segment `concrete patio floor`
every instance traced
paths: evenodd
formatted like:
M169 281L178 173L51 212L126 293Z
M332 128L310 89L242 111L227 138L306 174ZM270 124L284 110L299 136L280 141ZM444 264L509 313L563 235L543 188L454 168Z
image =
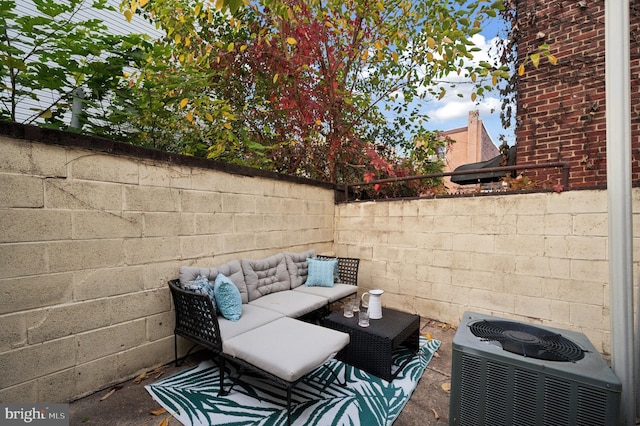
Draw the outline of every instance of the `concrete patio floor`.
M176 367L171 363L149 374L149 378L138 382L131 380L117 387L107 389L70 403L70 425L144 426L180 426L180 423L167 413L156 415L151 413L161 408L151 397L143 387L161 378L167 377L189 366L197 365L206 354L202 352L190 356L181 367ZM416 389L404 409L394 423L394 426L448 425L449 412L449 389L451 369L451 344L456 330L449 325L436 320L421 319L421 335L429 335L434 339L440 340L442 344L428 366Z

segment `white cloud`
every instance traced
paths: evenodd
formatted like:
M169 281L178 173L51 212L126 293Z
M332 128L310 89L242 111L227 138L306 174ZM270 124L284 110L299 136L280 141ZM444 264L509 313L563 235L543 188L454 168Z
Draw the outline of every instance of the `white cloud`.
M477 102L471 100L471 95L475 89L475 86L468 77L451 72L444 82L439 85L447 91L442 99L434 101L428 104L426 112L433 121L443 121L461 119L466 119L470 111L479 110L481 115L488 115L499 109L501 102L494 92L487 93L484 97L478 98ZM482 34L476 34L470 39L481 51L474 53L472 60L466 60L465 63L471 65L478 65L481 61L492 62L491 48L497 43L498 39L494 38L488 41Z
M471 41L479 48L481 49L480 52L476 52L474 55L474 59L470 62L477 63L480 61L494 62L496 59L492 50L496 48L499 39L495 37L487 41L484 35L480 34L476 34L471 37Z
M430 128L444 130L466 126L469 112L478 110L482 119L493 137L506 133L511 134L513 130L506 131L501 128L500 113L502 101L497 90L485 92L484 97L478 97L476 101L470 100L475 86L467 76L452 73L439 85L445 89L446 93L442 99L434 99L425 105L424 111L430 118ZM495 48L498 38L487 39L481 34L476 34L471 39L480 50L474 53L474 60L467 60L465 64L472 64L476 65L483 61L495 63ZM509 140L513 141L513 136L508 136ZM486 84L492 84L489 80Z
M469 97L465 98L461 98L455 97L451 99L446 99L453 95L448 95L437 103L437 107L426 110L431 120L438 121L454 120L462 118L466 119L469 111L475 110L479 110L481 116L491 114L499 110L501 103L500 99L495 97L487 97L478 103L471 101Z
M512 129L504 130L501 123L500 114L502 101L497 90L485 91L484 96L478 96L477 100L472 102L472 94L475 89L475 85L463 70L459 76L457 72L451 73L438 84L432 87L434 92L438 93L441 87L445 89L446 93L441 99L427 96L419 110L430 118L425 128L432 130L449 130L467 125L469 112L478 110L482 120L490 135L497 141L499 135L505 135L511 145L516 141ZM464 61L463 68L470 65L478 65L481 61L496 63L495 55L497 51L496 46L499 38L495 37L488 39L483 34L476 34L470 39L479 50L473 54L473 59ZM486 86L491 84L491 77L487 77ZM402 100L402 93L397 91L396 95Z

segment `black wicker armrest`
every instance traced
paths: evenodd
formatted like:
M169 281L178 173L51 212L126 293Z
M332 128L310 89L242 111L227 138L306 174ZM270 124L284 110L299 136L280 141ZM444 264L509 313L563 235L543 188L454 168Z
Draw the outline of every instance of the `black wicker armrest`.
M175 326L174 333L190 340L198 344L219 354L222 352L222 343L216 309L208 295L201 294L179 288L179 280L172 280L168 283L170 288L175 308Z
M338 271L340 283L353 285L356 286L358 285L358 277L359 259L357 258L338 257L337 260ZM318 255L317 258L320 259L333 259L336 257L330 256Z

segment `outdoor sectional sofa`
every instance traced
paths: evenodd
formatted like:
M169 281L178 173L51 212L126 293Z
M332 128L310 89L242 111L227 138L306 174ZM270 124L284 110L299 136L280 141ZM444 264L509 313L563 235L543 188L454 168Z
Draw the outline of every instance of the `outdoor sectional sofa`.
M315 249L296 253L283 252L260 260L247 259L233 260L217 267L206 268L185 266L180 268L179 278L169 281L175 309L174 341L176 362L178 364L177 335L181 336L213 352L220 369L219 395L224 395L225 360L230 360L243 367L258 372L287 387L287 412L290 417L291 390L304 376L335 356L349 341L349 334L322 327L309 320L329 312L329 304L357 293L357 276L359 259L316 256ZM228 292L235 296L235 302L228 303ZM204 281L209 281L209 288L199 286Z

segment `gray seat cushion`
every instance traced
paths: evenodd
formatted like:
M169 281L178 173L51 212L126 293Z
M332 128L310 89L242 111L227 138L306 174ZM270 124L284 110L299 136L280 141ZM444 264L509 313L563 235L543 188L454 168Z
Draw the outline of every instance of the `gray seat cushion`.
M245 304L242 305L242 315L239 321L234 322L224 318L223 316L218 316L220 335L223 341L227 340L271 322L283 317L283 315L275 311L256 306Z
M286 265L290 275L291 284L291 288L294 289L304 284L306 281L308 274L308 269L307 258L316 258L316 251L312 249L302 252L295 253L289 252L285 252Z
M284 253L277 253L279 254L258 260L246 259L241 260L242 269L244 273L244 280L247 286L249 303L265 295L291 289L291 284L290 277L288 272Z
M294 382L323 364L334 356L349 343L350 335L337 331L286 317L274 321L231 339L223 342L223 352L230 356L239 358L288 382Z
M220 272L231 280L236 285L241 295L243 305L249 302L247 286L245 282L244 272L239 261L235 259L224 264L214 267L208 268L184 266L180 267L179 272L179 279L182 286L196 279L199 275L203 275L208 278L211 283L213 283Z
M320 296L292 290L288 290L269 294L254 300L249 303L249 305L257 306L277 312L288 317L296 318L311 312L324 306L328 303L327 299Z
M292 291L320 296L326 299L331 303L354 294L357 293L357 286L337 283L332 287L328 287L312 286L308 287L303 285L296 288Z

